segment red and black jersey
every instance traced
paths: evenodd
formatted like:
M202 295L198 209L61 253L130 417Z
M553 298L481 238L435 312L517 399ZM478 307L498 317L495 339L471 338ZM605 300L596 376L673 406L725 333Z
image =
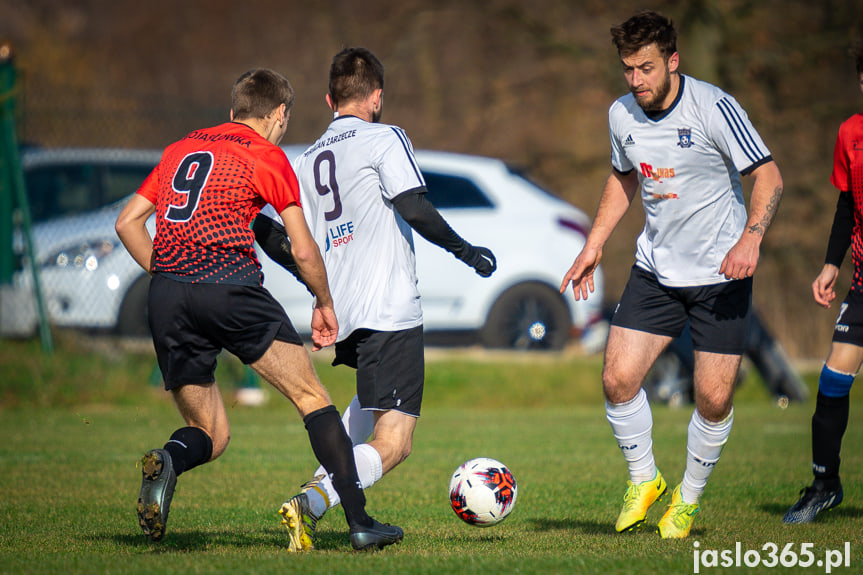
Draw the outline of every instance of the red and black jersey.
M292 204L300 205L299 192L296 176L284 152L244 124L233 122L193 132L166 149L159 164L151 173L137 192L156 205L155 263L152 271L169 275L181 281L251 285L262 285L262 275L254 247L254 235L249 225L263 206L270 203L280 212Z
M854 206L854 225L852 239L852 259L855 269L852 288L856 290L863 290L863 114L857 114L844 121L840 127L834 150L834 164L831 179L832 184L841 191L847 191L852 194Z

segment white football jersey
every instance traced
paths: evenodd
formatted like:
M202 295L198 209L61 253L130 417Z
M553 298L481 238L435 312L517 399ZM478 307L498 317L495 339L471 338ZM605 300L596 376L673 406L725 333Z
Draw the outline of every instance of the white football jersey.
M680 74L681 90L679 98L661 118L652 121L629 93L615 101L608 112L613 165L619 172L637 171L646 218L644 228L637 241L636 265L655 274L661 284L671 287L700 286L728 281L718 270L726 254L742 235L747 219L747 212L741 188L740 175L771 159L769 151L736 100L718 87Z
M339 326L338 341L345 339L356 329L363 328L385 331L408 329L422 324L422 309L415 268L415 257L412 230L394 208L390 200L404 192L425 186L411 143L403 130L395 126L364 121L354 116L342 116L335 118L324 134L293 163L300 185L303 210L311 231L320 248L326 268ZM273 216L274 210L269 209L266 215Z

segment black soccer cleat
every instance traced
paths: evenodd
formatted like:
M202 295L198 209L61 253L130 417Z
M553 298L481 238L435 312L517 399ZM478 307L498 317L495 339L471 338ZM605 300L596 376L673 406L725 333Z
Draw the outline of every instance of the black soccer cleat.
M842 502L844 493L840 483L833 488L828 487L816 481L812 485L801 490L799 499L786 513L782 521L787 524L802 524L814 521L818 513L834 508Z
M350 538L353 549L358 550L368 550L381 549L385 546L400 542L403 538L404 533L400 527L381 523L376 520L372 519L373 523L371 527L357 526L350 527Z
M170 507L176 484L177 478L173 468L170 454L165 449L155 449L146 453L142 459L142 484L137 505L137 511L139 522L144 534L154 541L160 541L164 535Z

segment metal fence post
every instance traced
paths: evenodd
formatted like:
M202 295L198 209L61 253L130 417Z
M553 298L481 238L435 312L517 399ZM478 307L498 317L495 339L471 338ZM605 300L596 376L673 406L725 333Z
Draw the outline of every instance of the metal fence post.
M0 285L7 285L11 284L14 269L13 254L13 193L11 169L8 159L8 155L4 153L0 158ZM4 118L10 113L14 115L14 101L13 94L15 79L14 69L11 62L11 49L6 43L0 46L0 108Z
M0 46L0 153L0 165L4 174L0 173L0 196L4 197L0 206L0 221L0 234L8 238L8 247L0 243L0 252L7 251L10 261L6 270L0 269L0 285L11 282L11 276L14 269L12 262L12 206L17 207L21 216L22 229L30 267L33 277L34 295L38 311L40 339L44 351L51 354L54 350L53 339L44 303L39 273L33 243L29 207L22 170L16 130L15 105L16 88L16 71L14 66L12 45L5 41ZM3 275L8 273L8 279Z

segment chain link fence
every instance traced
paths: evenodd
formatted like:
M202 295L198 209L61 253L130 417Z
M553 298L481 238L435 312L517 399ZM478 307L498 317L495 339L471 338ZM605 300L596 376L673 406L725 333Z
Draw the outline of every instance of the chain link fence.
M51 327L75 328L135 336L147 335L146 302L148 278L120 243L113 225L127 197L135 191L159 160L161 147L195 128L227 120L225 108L216 109L151 98L124 99L94 98L91 91L66 90L62 99L29 87L26 70L16 70L11 58L0 63L6 83L2 90L3 118L10 138L4 138L0 178L0 232L6 240L0 247L0 337L30 337ZM17 196L12 176L18 168L19 162L27 206Z
M13 243L14 265L11 283L3 286L0 299L0 336L30 336L36 332L39 322L33 271L39 274L46 318L52 326L104 330L126 335L146 335L146 289L148 278L122 246L114 230L114 223L127 197L134 192L158 161L161 152L154 150L130 150L111 148L69 148L65 149L30 149L22 151L21 160L31 219L32 256L28 253L22 209L15 210L13 221Z

